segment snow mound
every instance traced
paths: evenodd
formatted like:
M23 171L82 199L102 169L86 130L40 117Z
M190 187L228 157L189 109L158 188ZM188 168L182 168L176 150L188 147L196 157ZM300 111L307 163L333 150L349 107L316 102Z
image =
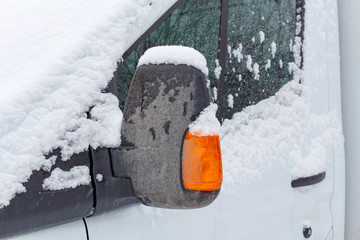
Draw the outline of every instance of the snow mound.
M221 132L220 136L223 162L224 178L224 186L244 180L250 176L258 176L275 161L280 161L282 165L287 163L293 165L292 174L294 179L311 176L325 171L327 156L327 149L330 149L333 144L343 140L340 121L339 123L335 113L331 112L323 115L310 114L309 105L306 101L306 97L309 91L307 86L300 84L296 81L290 81L281 88L275 95L256 104L246 108L241 112L234 114L233 119L225 120L221 128Z
M177 65L182 64L195 67L203 72L207 77L208 73L207 63L205 57L201 53L194 49L189 47L181 46L157 46L159 47L154 47L147 50L139 60L138 66L150 64L157 64L155 65L164 64L172 64Z

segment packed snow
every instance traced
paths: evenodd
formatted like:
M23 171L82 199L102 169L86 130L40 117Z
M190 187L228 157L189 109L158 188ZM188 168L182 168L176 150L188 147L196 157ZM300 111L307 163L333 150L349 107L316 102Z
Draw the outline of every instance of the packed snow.
M59 168L55 168L51 173L51 174L48 178L44 179L43 184L42 186L44 190L60 190L68 188L75 188L82 185L88 185L91 183L91 179L89 171L89 167L85 166L75 166L68 171L64 171Z
M0 102L0 208L6 206L15 195L26 191L22 183L28 180L33 171L43 169L49 171L54 163L54 157L44 158L56 148L60 148L62 160L67 160L75 153L82 152L90 147L117 147L120 143L120 129L122 114L118 107L118 100L113 94L103 92L111 78L118 62L122 55L142 33L146 31L176 0L154 0L150 5L148 0L135 1L131 0L111 0L99 3L93 0L55 1L40 0L36 1L12 0L3 0L0 5L0 81L1 85Z
M216 112L218 108L217 104L212 103L202 111L195 121L190 124L189 127L189 132L194 135L199 136L209 136L220 135L220 124L217 118L216 117Z
M177 65L182 64L195 67L203 72L207 77L208 73L208 69L206 65L206 60L204 56L199 52L193 48L181 46L159 46L157 47L153 47L147 50L144 54L139 60L138 66L150 64L173 64Z

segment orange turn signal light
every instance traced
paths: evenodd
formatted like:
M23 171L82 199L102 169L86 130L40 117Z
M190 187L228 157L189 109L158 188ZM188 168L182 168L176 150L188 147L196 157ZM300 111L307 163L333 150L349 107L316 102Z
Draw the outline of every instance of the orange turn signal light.
M183 144L182 157L182 178L184 187L189 190L206 191L212 191L220 189L223 180L222 173L222 164L220 144L220 140L218 135L212 136L201 136L197 134L192 134L188 131L185 136Z

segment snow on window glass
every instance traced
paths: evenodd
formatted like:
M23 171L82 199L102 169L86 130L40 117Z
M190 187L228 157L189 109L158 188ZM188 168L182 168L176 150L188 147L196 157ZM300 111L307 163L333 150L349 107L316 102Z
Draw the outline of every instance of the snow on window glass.
M337 117L335 112L319 115L311 114L309 105L306 101L306 98L309 93L309 88L305 85L293 80L283 86L275 95L261 101L254 105L249 106L245 108L241 112L235 113L232 119L226 119L221 127L221 132L220 136L223 161L224 179L224 185L229 187L233 184L238 184L243 180L251 176L257 176L261 175L262 171L275 162L280 162L281 165L289 164L292 172L293 179L312 176L325 171L326 167L326 163L332 156L331 146L337 144L343 140L341 128L341 124Z
M286 66L290 63L295 61L294 54L289 48L289 42L294 40L296 32L296 1L282 0L277 1L273 0L269 1L261 0L229 0L228 48L241 50L227 55L227 61L225 79L225 94L234 96L234 107L224 106L224 113L223 118L231 118L234 113L240 111L245 107L256 103L273 95L287 82L293 79L293 66L282 68L282 65ZM239 53L245 57L245 61L239 61ZM278 63L282 64L271 64L271 62ZM239 75L241 75L241 81L239 81Z
M216 63L217 55L220 17L220 1L216 0L185 0L156 30L147 37L127 59L125 59L118 70L118 87L120 107L123 109L130 84L132 78L136 68L139 59L147 49L154 46L175 45L180 45L194 48L206 57L209 70L209 78L212 89L217 85L217 80L221 70Z

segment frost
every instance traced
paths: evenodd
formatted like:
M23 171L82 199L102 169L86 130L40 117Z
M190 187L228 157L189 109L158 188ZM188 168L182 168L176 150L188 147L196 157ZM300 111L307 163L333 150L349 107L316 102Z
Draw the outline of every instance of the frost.
M265 39L265 35L263 31L260 31L259 33L260 39L260 43L262 43Z
M271 60L269 59L267 59L266 63L265 68L266 72L271 66Z
M219 66L219 61L217 58L215 61L216 66L214 70L214 72L216 79L219 79L220 77L221 71L222 69L220 65Z
M189 127L189 132L194 135L201 136L207 136L220 135L220 124L217 118L216 117L216 112L218 107L216 104L212 103L202 111L195 121L190 124Z
M203 72L207 77L208 71L206 60L204 56L199 52L193 48L182 46L159 46L157 47L153 47L147 50L139 60L138 66L150 64L172 64L177 65L182 64L195 67Z
M271 48L272 58L276 57L275 56L275 54L277 50L276 43L273 41L271 44Z
M260 72L258 63L255 63L254 66L253 70L254 72L254 78L255 80L259 80L260 77L259 72Z
M252 66L252 60L251 55L247 55L246 67L248 70L248 71L252 72L253 71Z
M72 168L71 167L70 171L64 171L59 168L55 168L51 173L50 177L44 179L43 184L42 186L44 190L60 190L70 188L75 188L82 185L89 185L91 182L91 178L89 172L89 168L86 166L76 166Z
M233 108L234 104L234 97L230 94L229 94L227 99L228 103L228 106L231 108Z

